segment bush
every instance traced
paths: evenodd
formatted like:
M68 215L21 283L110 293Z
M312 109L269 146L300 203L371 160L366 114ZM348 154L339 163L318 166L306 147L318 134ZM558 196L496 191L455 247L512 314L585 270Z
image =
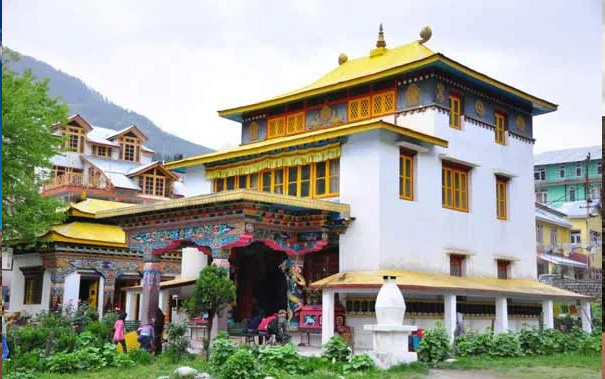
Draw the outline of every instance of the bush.
M361 371L365 371L373 369L376 367L374 362L372 358L367 354L362 354L360 355L352 355L349 357L349 361L344 367L344 373L347 374L352 372Z
M19 369L2 375L5 379L36 379L39 377L38 376L33 370Z
M498 333L493 338L493 342L489 351L489 355L495 357L515 357L523 355L519 339L514 333Z
M586 337L582 342L581 347L581 352L589 354L598 353L602 353L602 334L593 334Z
M524 354L529 355L540 355L545 354L545 342L546 340L544 334L535 328L523 328L518 334L521 350Z
M459 356L471 356L488 354L492 347L493 342L493 338L491 333L470 333L464 336L458 336L456 339L456 345L457 351Z
M323 347L324 351L322 355L333 363L346 363L352 351L349 345L347 345L343 338L339 336L333 336Z
M219 378L224 379L254 379L263 377L261 374L260 367L256 358L250 349L240 348L235 351L218 370Z
M230 356L234 354L236 348L233 342L227 337L225 338L226 334L219 333L216 339L213 340L212 345L210 357L210 362L213 367L217 370L225 363Z
M263 374L271 376L280 376L281 373L294 374L300 374L303 370L301 358L292 344L288 344L283 346L265 348L258 351L258 359L262 368Z
M434 364L442 361L449 357L451 352L449 337L446 330L441 322L437 321L434 328L427 330L424 337L418 347L418 358L422 361Z
M129 359L138 364L149 364L152 360L152 354L149 352L143 349L130 349L126 355L127 355ZM120 355L124 355L122 354L117 354Z
M170 324L167 331L168 343L166 350L166 354L174 361L180 360L188 355L188 351L189 343L187 336L187 326L183 323L179 324Z
M112 341L113 333L113 326L110 327L105 323L101 321L93 321L86 327L83 333L89 333L93 335L100 343L104 344Z
M82 370L89 371L97 371L104 367L126 367L135 363L129 356L120 356L113 345L109 344L105 344L104 346L100 347L87 346L82 348L78 348L74 353L58 353L46 360L46 371L53 373L68 373Z

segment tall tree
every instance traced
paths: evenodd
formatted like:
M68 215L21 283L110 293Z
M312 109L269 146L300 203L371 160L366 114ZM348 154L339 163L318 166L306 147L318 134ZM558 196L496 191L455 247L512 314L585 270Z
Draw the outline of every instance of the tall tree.
M3 52L2 77L2 219L3 226L2 243L31 242L39 235L45 232L54 224L61 222L65 214L59 210L62 205L61 201L41 196L39 190L45 178L45 173L51 166L50 158L58 153L62 140L52 135L51 126L57 123L66 123L68 108L57 99L51 99L48 95L48 81L39 81L29 70L19 75L9 69L7 60L18 59L17 55L5 48Z
M213 323L214 317L228 305L234 301L236 292L234 283L231 281L225 268L214 265L209 265L202 270L194 286L193 295L187 304L187 308L190 315L195 316L199 316L201 312L208 312L208 327L211 332ZM208 355L208 348L205 353ZM211 333L207 333L211 337Z

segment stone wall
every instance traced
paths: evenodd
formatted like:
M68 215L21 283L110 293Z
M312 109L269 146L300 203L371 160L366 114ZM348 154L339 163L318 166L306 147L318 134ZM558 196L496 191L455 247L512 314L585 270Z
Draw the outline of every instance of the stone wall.
M600 303L602 300L602 286L603 284L601 280L588 279L584 280L566 278L562 278L557 276L544 275L539 278L540 282L573 292L596 297Z

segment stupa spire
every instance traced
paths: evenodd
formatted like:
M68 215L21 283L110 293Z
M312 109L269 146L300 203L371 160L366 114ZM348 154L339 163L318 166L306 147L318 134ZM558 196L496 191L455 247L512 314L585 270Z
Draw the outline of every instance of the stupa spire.
M376 45L377 48L384 48L386 47L386 43L384 37L383 26L381 22L379 28L378 39Z

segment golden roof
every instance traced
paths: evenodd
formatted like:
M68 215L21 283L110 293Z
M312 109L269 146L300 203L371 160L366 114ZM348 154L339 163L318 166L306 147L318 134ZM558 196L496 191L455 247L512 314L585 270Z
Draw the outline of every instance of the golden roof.
M90 218L94 218L95 213L101 211L133 206L134 204L125 203L108 201L95 199L87 199L76 203L71 203L69 207L69 212L70 216L85 217Z
M440 138L436 137L390 123L384 121L380 119L370 119L329 128L312 131L301 134L277 138L241 145L237 147L214 152L167 163L164 166L169 169L180 168L214 162L267 152L291 146L306 144L319 141L368 131L378 129L388 130L397 134L433 144L439 146L448 147L448 142Z
M531 95L471 69L439 53L435 53L420 41L416 41L394 48L379 47L371 51L369 55L355 59L341 59L343 63L319 79L309 85L298 89L266 100L248 105L219 111L219 116L225 117L237 120L237 115L299 100L309 97L396 75L431 64L439 64L443 68L460 72L478 80L531 102L536 107L540 108L542 112L553 111L557 109L557 105Z
M110 225L82 222L73 222L55 226L41 238L44 240L58 242L63 242L83 244L117 247L127 247L126 242L126 237L125 233L121 227L114 225Z
M103 211L97 213L95 218L108 218L148 212L176 209L184 207L211 205L222 202L245 201L254 201L293 207L335 212L348 216L350 213L350 206L347 204L331 202L332 201L310 199L278 194L263 192L252 190L234 190L223 192L189 197L180 199L172 199L164 202L138 205L132 207Z
M380 288L383 283L383 276L396 276L397 285L404 290L431 291L440 291L464 295L490 295L534 297L541 299L547 298L558 299L591 299L590 297L543 284L535 280L512 279L508 280L482 277L457 277L444 274L425 273L395 270L380 270L376 271L347 272L335 274L311 284L312 288L317 289L332 288L336 289L341 288L358 289L365 288Z

